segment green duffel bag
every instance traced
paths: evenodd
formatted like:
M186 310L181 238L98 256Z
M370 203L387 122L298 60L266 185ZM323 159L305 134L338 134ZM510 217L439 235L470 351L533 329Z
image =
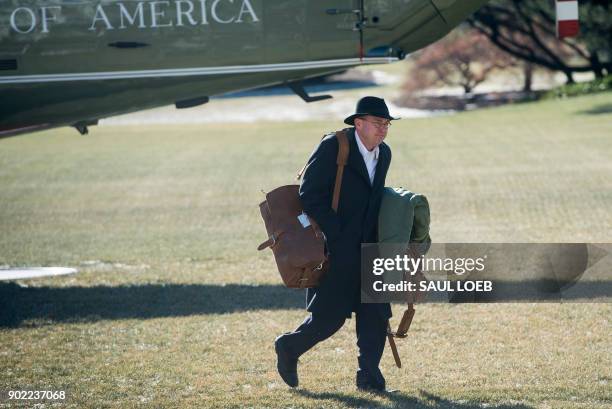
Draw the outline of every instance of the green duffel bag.
M397 255L407 254L414 258L425 254L429 248L431 241L429 233L430 221L429 205L425 196L411 192L402 188L394 188L386 187L384 190L378 220L378 242L383 246L379 246L379 256L385 258L393 258ZM406 294L407 307L398 326L397 331L393 332L388 323L387 336L396 365L401 369L401 361L393 338L405 338L410 327L415 311L413 303L424 299L424 294ZM398 282L407 277L403 271L390 271L385 273L385 281ZM426 280L421 271L417 271L411 279L415 282Z
M418 258L427 252L431 243L429 232L430 224L430 213L428 201L425 196L411 192L403 188L395 188L385 187L383 194L379 215L378 226L379 257L386 258L394 258L398 255L402 256L406 254L413 258ZM387 271L384 276L383 281L389 283L398 283L409 277L402 271ZM408 296L406 300L410 303L424 299L425 294L417 293ZM421 281L425 279L420 270L412 273L412 281Z
M378 225L378 238L379 243L390 243L401 244L406 247L410 243L419 243L428 245L431 241L429 234L430 220L430 213L428 201L425 196L411 192L403 188L394 188L386 187L384 190L379 214Z

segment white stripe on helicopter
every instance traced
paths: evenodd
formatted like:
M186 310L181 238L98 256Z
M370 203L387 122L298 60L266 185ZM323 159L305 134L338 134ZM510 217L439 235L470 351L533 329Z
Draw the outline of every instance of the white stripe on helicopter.
M78 73L31 75L0 76L0 84L34 83L76 81L145 78L174 77L249 73L283 71L311 69L319 68L351 66L362 64L373 64L390 63L399 60L395 57L371 57L362 59L356 58L287 63L232 66L187 68L128 71L119 71Z

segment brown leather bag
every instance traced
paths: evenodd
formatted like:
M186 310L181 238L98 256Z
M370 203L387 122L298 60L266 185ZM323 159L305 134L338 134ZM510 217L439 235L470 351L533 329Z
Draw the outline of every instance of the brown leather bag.
M304 212L299 197L299 185L286 185L277 188L266 194L266 200L259 205L269 239L257 246L260 251L268 247L272 249L279 272L285 285L290 288L309 288L318 286L321 279L328 269L324 235L314 219L310 218ZM338 140L339 148L337 159L337 169L332 202L332 209L337 212L339 201L343 171L347 161L349 152L348 138L345 131L338 131L335 135ZM299 180L306 166L297 174Z

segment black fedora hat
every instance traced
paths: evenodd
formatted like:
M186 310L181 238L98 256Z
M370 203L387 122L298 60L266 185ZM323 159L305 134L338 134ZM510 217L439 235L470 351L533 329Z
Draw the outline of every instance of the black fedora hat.
M360 99L357 103L355 113L344 120L344 124L345 123L349 125L354 125L354 119L362 116L369 115L384 118L390 120L395 120L400 119L390 116L389 111L384 99L371 96L367 96Z

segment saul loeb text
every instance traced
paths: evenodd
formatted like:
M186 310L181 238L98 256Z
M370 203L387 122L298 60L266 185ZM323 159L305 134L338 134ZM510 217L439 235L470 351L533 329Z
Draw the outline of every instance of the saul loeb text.
M418 291L425 292L436 291L443 292L462 292L466 291L470 292L474 291L479 292L491 292L493 288L493 282L488 280L468 281L452 281L448 280L442 281L421 281L417 283L404 280L398 283L384 283L379 280L373 282L373 289L378 292L413 292Z

